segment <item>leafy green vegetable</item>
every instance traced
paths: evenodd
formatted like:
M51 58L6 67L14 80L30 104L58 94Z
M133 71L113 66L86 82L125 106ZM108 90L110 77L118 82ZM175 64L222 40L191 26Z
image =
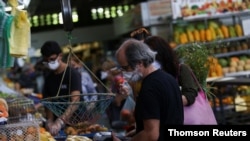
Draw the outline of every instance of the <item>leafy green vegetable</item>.
M4 93L0 91L0 98L11 98L15 97L15 95L11 94Z
M176 51L179 58L183 60L184 63L190 66L190 67L193 71L197 79L201 85L201 87L205 90L206 94L210 94L210 88L207 88L207 84L206 80L208 75L209 70L209 66L208 61L210 55L211 57L212 53L212 48L205 45L206 44L198 43L194 43L179 47Z

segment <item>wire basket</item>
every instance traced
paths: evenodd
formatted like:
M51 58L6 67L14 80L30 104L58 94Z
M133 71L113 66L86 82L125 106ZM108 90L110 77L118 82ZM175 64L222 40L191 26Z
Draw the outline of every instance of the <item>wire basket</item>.
M22 123L8 124L4 125L0 125L0 140L3 141L38 141L40 140L39 131L39 125L37 123L33 122L20 122Z
M29 121L31 115L35 113L36 112L35 108L34 103L32 100L22 96L7 100L9 109L9 114L8 123L13 123L21 121Z
M95 123L101 116L105 111L112 101L115 95L111 93L90 93L88 94L73 95L76 96L80 96L80 100L76 102L70 102L73 97L72 95L59 96L41 99L41 103L50 110L58 117L63 117L64 122L70 125L75 126L83 122ZM86 98L84 97L94 97L94 101L93 98L91 101L85 100Z

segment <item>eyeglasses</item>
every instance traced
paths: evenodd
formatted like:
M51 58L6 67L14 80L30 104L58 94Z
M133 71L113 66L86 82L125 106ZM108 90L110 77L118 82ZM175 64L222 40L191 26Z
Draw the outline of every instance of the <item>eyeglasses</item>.
M45 58L43 62L41 62L45 65L48 65L48 63L54 64L58 57L58 55L55 56L57 57L51 57Z

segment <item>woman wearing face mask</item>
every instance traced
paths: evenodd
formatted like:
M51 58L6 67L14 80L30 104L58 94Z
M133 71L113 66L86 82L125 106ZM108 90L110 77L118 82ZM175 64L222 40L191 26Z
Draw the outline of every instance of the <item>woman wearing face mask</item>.
M127 125L126 121L123 118L122 120L121 113L122 109L127 108L131 108L128 110L133 110L134 106L133 104L134 102L133 97L133 93L131 87L129 86L120 70L116 67L116 63L112 60L108 59L102 65L102 69L105 74L106 74L107 82L108 87L111 89L112 93L115 93L116 95L114 99L107 109L107 116L108 114L110 124L113 129L119 130L123 129L125 125ZM130 107L125 107L127 103Z
M63 57L62 51L58 43L54 41L47 41L42 45L41 50L40 49L43 59L43 64L45 64L50 70L49 74L45 78L43 90L42 95L43 93L43 98L47 98L51 97L67 95L74 95L69 100L73 102L76 102L80 100L80 96L79 96L82 90L81 83L81 75L75 69L71 69L67 64L62 61L62 57ZM46 127L49 132L53 135L57 135L58 133L64 125L64 121L67 120L66 121L73 117L73 112L78 109L76 105L70 105L64 112L60 117L58 117L54 114L49 109L45 107L45 112L47 121L46 122Z
M192 105L194 102L198 92L198 88L192 76L190 70L191 70L187 65L183 64L179 66L179 63L174 51L173 50L168 43L168 42L161 37L157 36L153 36L146 38L144 41L152 50L157 52L156 58L156 62L154 62L154 64L170 74L175 78L177 78L180 86L181 88L183 105L186 106Z

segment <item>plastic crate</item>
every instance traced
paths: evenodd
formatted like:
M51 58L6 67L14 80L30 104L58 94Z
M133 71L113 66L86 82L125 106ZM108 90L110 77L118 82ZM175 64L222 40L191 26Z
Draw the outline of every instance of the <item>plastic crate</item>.
M21 122L23 123L18 123L2 125L0 127L0 140L3 141L39 141L40 139L39 132L39 125L35 122Z

